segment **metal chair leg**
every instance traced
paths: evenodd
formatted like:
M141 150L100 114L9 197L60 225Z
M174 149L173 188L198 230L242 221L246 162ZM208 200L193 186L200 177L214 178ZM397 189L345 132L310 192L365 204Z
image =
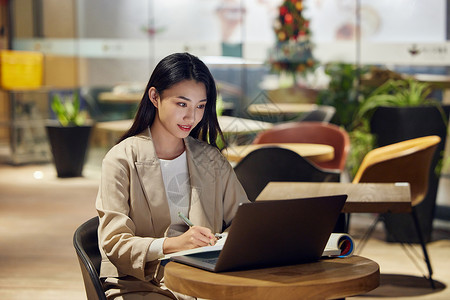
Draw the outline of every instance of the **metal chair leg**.
M433 273L430 260L428 254L421 230L418 218L415 210L413 206L411 214L415 225L417 234L421 245L424 256L425 261L429 272L429 276L428 278L430 282L432 288L435 289L435 285L432 276Z
M376 225L382 220L382 216L383 215L379 214L374 221L370 227L363 236L360 241L359 245L356 247L355 252L359 254L362 250L372 234L375 229Z
M342 212L339 216L335 226L333 230L333 232L338 233L348 233L347 224L347 214L343 213Z
M347 213L345 214L346 218L345 223L344 232L347 233L349 232L350 220L351 214L349 213Z

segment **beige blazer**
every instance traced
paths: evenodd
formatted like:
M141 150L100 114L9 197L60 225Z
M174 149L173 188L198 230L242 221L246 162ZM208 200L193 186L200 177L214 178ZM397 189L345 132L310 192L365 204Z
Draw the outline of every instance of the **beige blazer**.
M96 206L100 219L98 231L100 249L102 256L100 277L120 277L128 275L147 281L159 281L161 273L156 279L159 261L146 261L147 252L154 239L164 237L170 224L170 214L160 167L149 130L146 130L139 135L126 139L112 148L103 159L101 182L96 202ZM249 201L230 164L215 147L188 136L185 141L188 167L191 187L189 217L194 224L209 228L214 232L221 232L230 224L239 204Z

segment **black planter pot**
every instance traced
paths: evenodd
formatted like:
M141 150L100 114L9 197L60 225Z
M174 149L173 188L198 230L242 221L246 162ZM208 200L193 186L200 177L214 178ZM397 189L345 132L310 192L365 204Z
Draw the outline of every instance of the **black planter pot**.
M85 161L92 125L82 126L72 126L64 127L56 125L50 125L49 123L46 127L53 157L53 159L57 172L57 176L62 178L69 177L78 177L82 176L82 172Z
M430 241L433 228L433 222L436 204L436 199L439 181L439 176L435 172L436 165L442 156L442 152L445 147L447 132L447 128L440 112L436 107L430 106L424 106L420 107L378 107L371 120L371 131L377 136L377 146L382 146L410 139L431 135L438 135L441 139L433 158L430 170L429 179L428 192L423 202L416 206L416 210L424 237L425 243ZM387 241L418 243L419 241L416 235L413 222L409 214L385 214L384 221L387 237ZM444 110L448 120L450 112L450 106L445 106Z

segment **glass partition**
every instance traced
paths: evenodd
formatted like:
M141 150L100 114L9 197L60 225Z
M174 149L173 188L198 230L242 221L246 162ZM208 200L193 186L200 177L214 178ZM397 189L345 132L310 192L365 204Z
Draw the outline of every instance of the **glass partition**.
M50 89L79 89L93 108L92 112L100 121L130 118L152 70L157 62L169 53L187 51L199 56L207 63L216 79L224 105L224 114L273 122L281 119L249 113L248 109L251 104L278 102L298 102L315 103L320 91L326 90L331 79L325 72L325 65L334 62L349 64L362 69L368 65L381 67L397 73L417 74L422 80L449 86L447 61L450 61L447 39L447 2L443 0L424 1L420 0L409 1L329 0L149 0L35 0L13 0L9 2L12 15L12 49L42 52L45 56L43 86ZM289 59L303 61L297 64L294 77L280 63L290 63ZM437 95L441 101L448 102L444 87ZM297 25L295 36L288 31L281 32L292 24Z

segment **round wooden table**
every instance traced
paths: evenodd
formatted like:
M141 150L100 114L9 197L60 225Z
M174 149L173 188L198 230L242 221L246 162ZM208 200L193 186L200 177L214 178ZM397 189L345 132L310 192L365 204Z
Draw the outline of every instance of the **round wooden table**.
M222 131L224 135L233 134L237 135L241 134L256 133L262 131L267 130L273 127L273 123L259 121L250 119L242 118L227 116L219 116L218 119L219 124Z
M319 162L326 161L330 160L334 158L334 148L329 145L320 144L302 143L272 143L268 144L256 144L235 146L231 146L224 149L222 153L229 161L237 163L244 157L253 151L259 148L264 147L273 147L273 146L285 148L291 150L308 159L314 162Z
M139 103L141 100L143 96L143 92L135 93L123 93L105 92L101 92L98 97L101 102L125 103Z
M250 114L259 115L271 115L292 114L297 114L314 111L319 106L315 104L303 103L264 103L262 104L255 104L249 105L248 109L247 109Z
M165 283L168 288L184 294L196 297L210 299L275 299L279 300L300 299L333 299L362 294L374 289L379 286L380 276L378 263L358 255L346 258L323 259L317 262L295 265L230 272L214 273L174 262L168 263L165 267Z

